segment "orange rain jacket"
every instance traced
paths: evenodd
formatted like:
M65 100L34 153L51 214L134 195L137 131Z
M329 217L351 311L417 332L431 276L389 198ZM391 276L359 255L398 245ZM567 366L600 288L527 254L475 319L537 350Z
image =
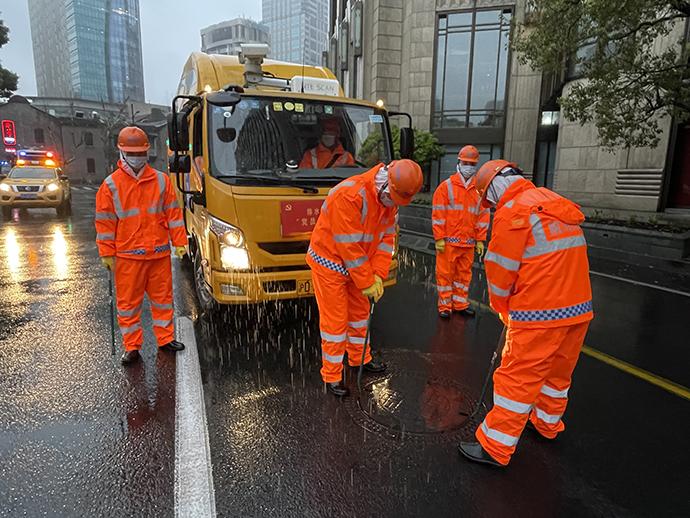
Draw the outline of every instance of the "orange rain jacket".
M475 187L475 178L471 178L467 187L459 174L454 174L438 186L433 196L432 219L432 227L435 240L444 239L450 246L471 247L478 241L486 241L490 217L490 210L481 208L479 204L479 195Z
M545 188L536 188L530 181L522 179L509 187L497 205L491 239L485 259L485 263L491 306L500 314L509 316L511 328L539 328L567 326L588 321L593 318L592 300L586 242L580 225L585 219L577 204Z
M340 141L337 146L332 150L324 146L320 143L315 147L307 150L304 154L299 167L303 169L313 168L316 169L324 169L327 167L338 167L355 165L354 159L351 153L344 149Z
M95 223L97 234L96 240L100 256L115 256L133 259L154 259L170 255L170 240L174 246L186 246L187 240L182 214L171 183L167 175L146 165L137 180L122 169L122 165L118 161L118 169L104 180L96 196L96 206Z
M397 215L397 207L386 208L379 202L375 182L375 176L383 164L379 164L365 173L346 179L330 190L312 235L307 261L311 263L315 263L350 277L358 289L365 289L374 284L374 275L378 275L383 281L387 278L395 247Z

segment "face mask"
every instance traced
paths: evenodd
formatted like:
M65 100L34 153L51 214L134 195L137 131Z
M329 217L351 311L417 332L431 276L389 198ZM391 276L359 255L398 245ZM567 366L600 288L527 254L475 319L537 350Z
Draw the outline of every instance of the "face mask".
M138 172L140 170L145 166L148 160L148 156L141 156L123 155L124 160L133 170Z
M336 141L336 136L331 134L323 134L321 138L321 143L326 147L330 148L334 146Z
M472 165L464 165L458 164L457 168L457 172L461 174L465 180L469 180L475 174L477 169L476 166Z
M387 167L381 167L377 173L375 177L375 184L378 194L378 198L380 202L384 207L391 208L395 206L394 202L390 196L390 192L388 180L388 171Z
M379 195L379 199L381 203L384 207L391 208L395 206L395 203L390 196L390 194L388 190L387 184L385 190L381 191Z

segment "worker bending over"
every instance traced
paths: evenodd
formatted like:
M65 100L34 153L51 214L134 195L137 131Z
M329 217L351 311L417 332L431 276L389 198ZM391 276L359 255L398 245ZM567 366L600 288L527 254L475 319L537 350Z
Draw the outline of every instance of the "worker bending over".
M344 352L347 352L349 366L356 367L360 365L366 337L371 298L376 303L384 293L383 280L387 278L394 251L397 228L397 206L409 204L422 185L423 179L419 165L411 160L404 159L391 162L388 166L380 164L360 175L351 177L341 182L329 192L312 235L307 260L312 272L320 319L320 330L322 342L322 378L331 393L340 397L348 395L349 391L342 382ZM373 360L367 348L363 369L369 372L383 372L386 367L384 363Z
M507 327L506 341L501 364L494 374L494 405L476 431L477 442L461 442L459 447L462 454L471 460L500 466L508 464L527 422L544 438L553 439L565 428L562 417L566 408L572 375L593 313L586 243L580 225L585 218L576 204L545 188L537 188L522 176L516 164L501 160L492 160L483 165L477 174L476 186L484 206L496 207L491 239L485 259L486 272L491 305Z

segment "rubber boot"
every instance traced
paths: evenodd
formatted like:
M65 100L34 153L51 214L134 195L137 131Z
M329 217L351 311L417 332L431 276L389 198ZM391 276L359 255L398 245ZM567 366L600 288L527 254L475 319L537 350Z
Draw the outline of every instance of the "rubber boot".
M468 459L474 462L486 464L498 467L504 467L504 466L491 457L483 448L479 442L461 442L458 448L461 454Z
M338 397L347 397L350 393L349 389L340 381L338 382L326 383L327 390L332 394Z
M162 346L160 346L160 349L171 352L176 352L181 351L185 349L185 345L183 343L173 340L172 341Z
M139 350L133 350L125 351L121 358L121 363L124 365L129 365L137 361L140 357Z

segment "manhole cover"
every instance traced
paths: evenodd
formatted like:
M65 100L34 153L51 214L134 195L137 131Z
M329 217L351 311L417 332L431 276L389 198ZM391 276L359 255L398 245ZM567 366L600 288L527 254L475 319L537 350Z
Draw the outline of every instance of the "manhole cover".
M396 438L421 438L446 437L453 438L466 429L473 432L478 423L477 417L470 421L469 416L475 405L475 399L470 396L467 388L453 380L427 373L419 373L407 372L393 372L383 377L363 381L361 394L357 397L356 391L346 404L349 412L355 421L366 430Z

